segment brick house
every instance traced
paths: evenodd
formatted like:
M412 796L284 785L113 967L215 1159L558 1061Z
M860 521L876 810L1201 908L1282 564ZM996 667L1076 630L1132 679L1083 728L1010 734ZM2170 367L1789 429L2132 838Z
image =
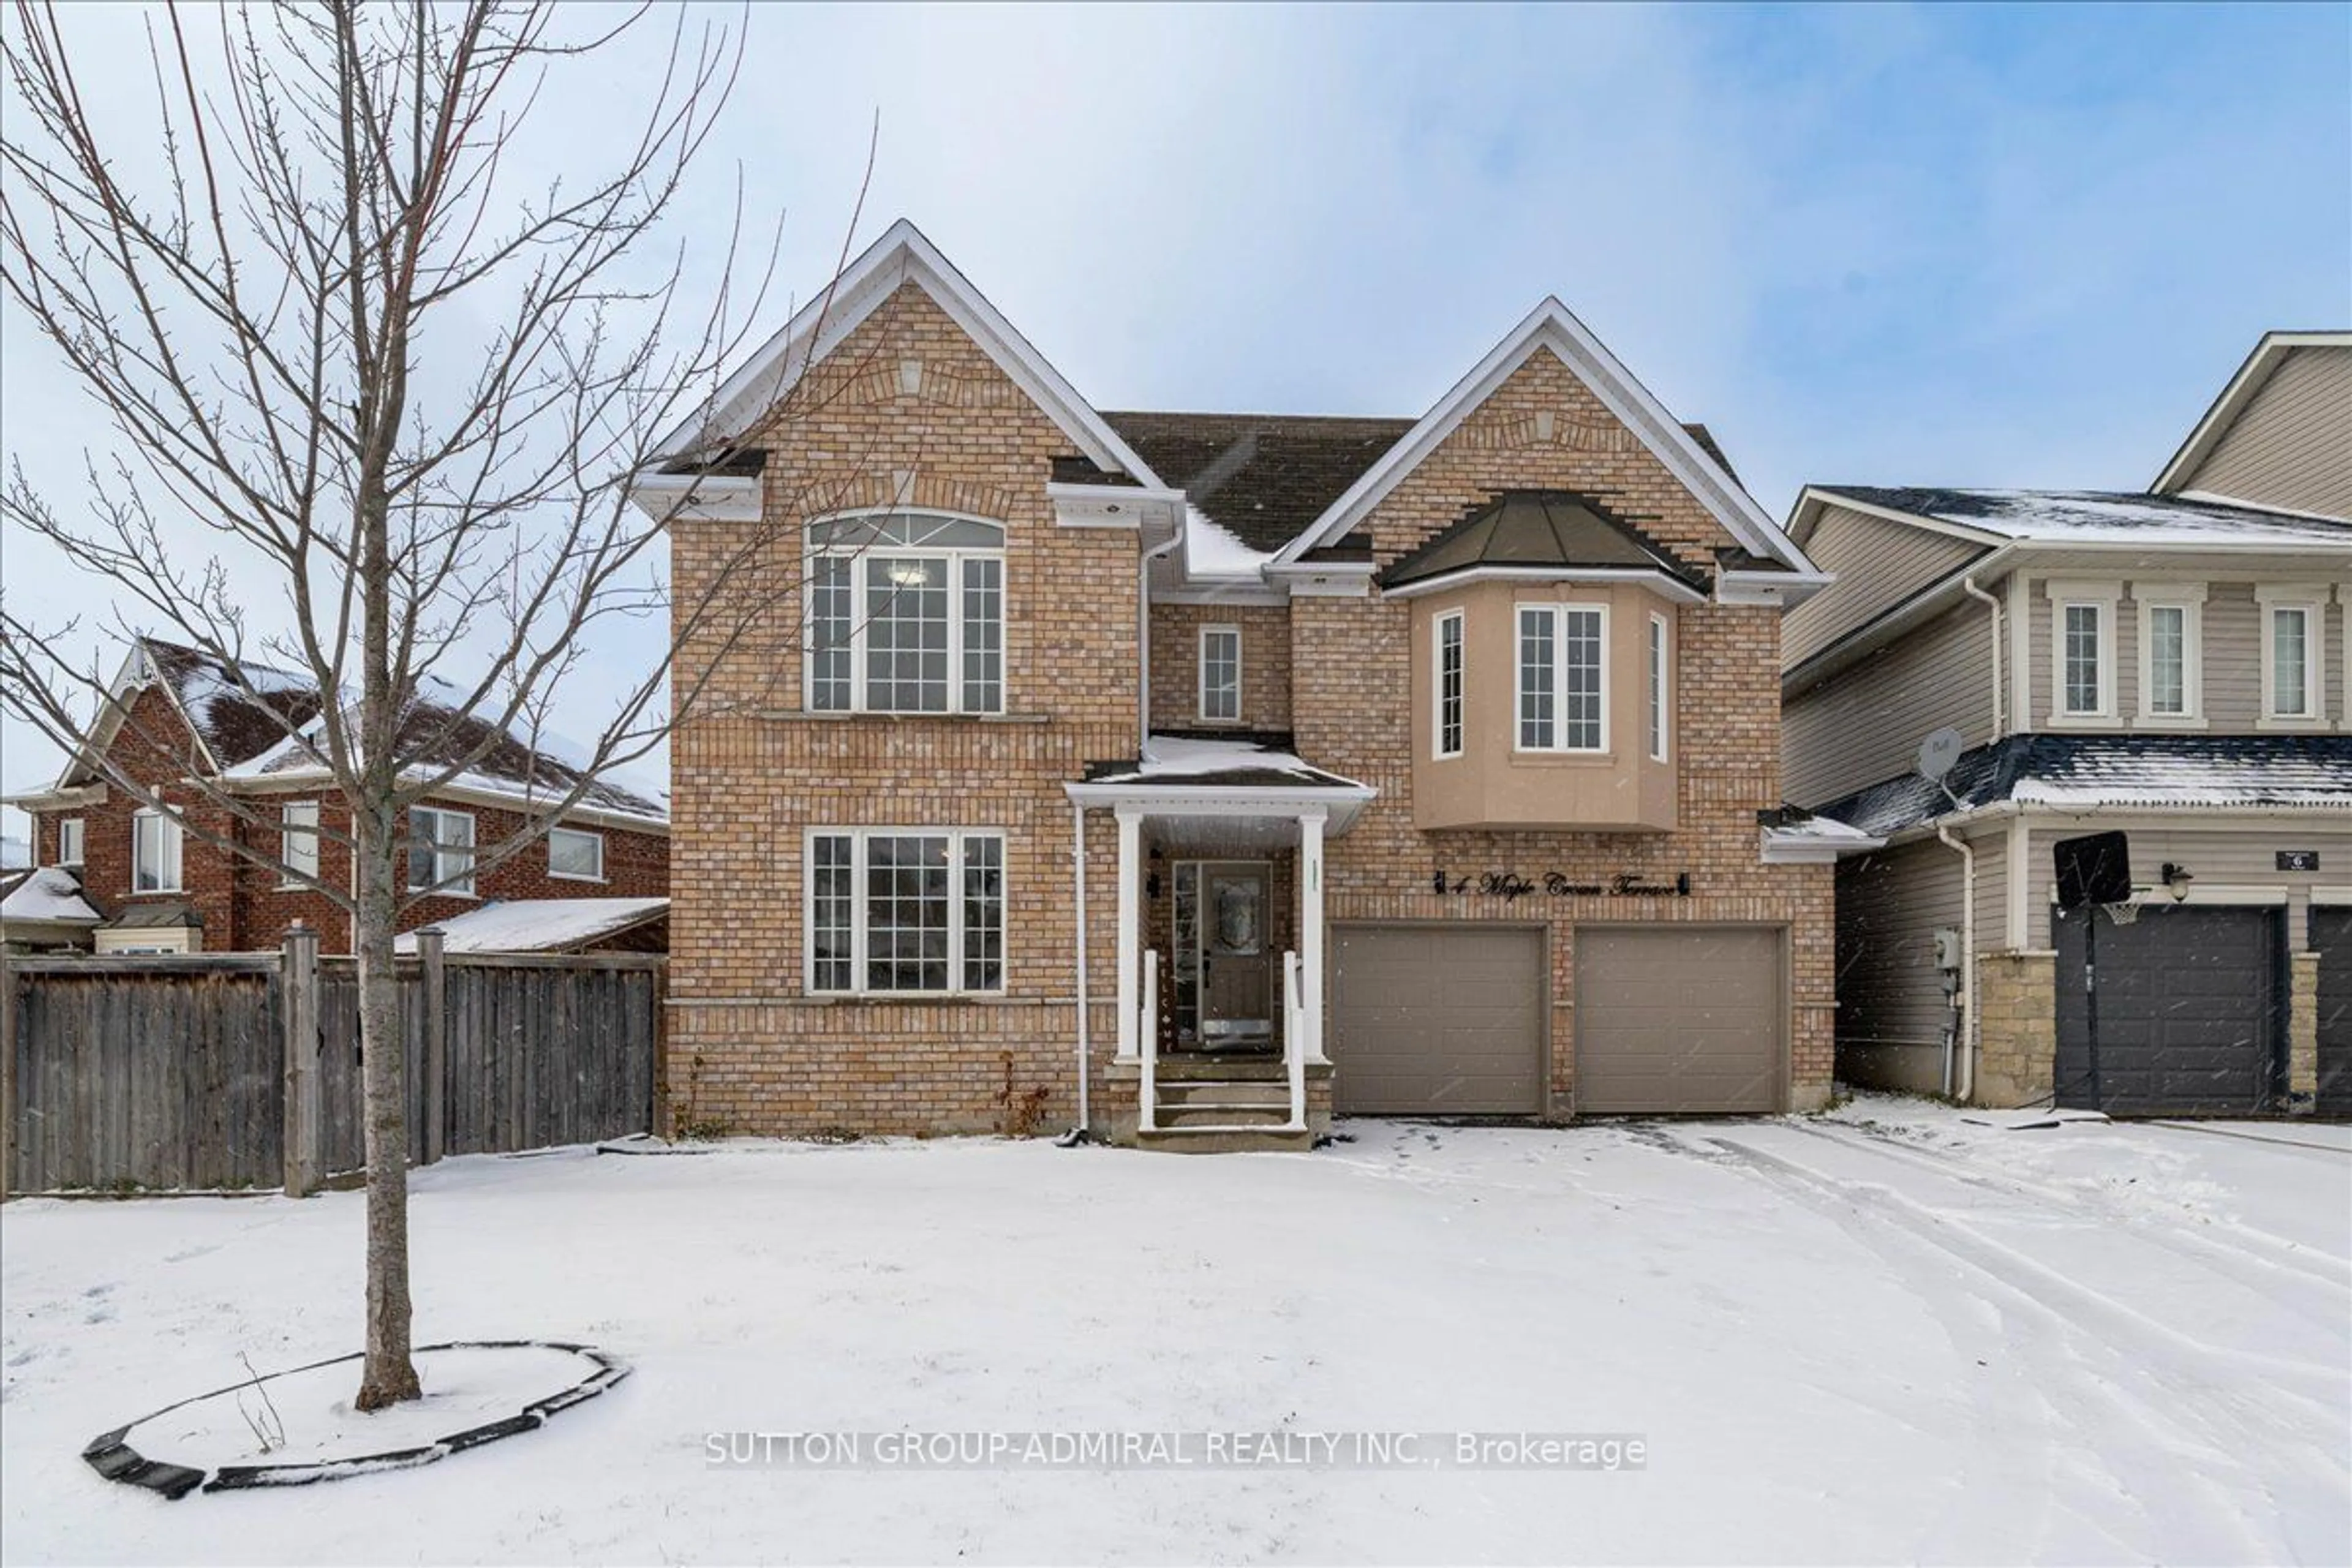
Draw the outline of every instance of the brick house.
M1819 1106L1832 1086L1832 862L1862 836L1782 809L1778 686L1780 617L1827 580L1745 492L1705 429L1677 424L1563 306L1547 300L1423 416L1388 419L1102 412L1087 405L916 229L900 222L729 382L671 447L698 457L640 477L640 504L669 520L682 602L692 602L755 529L780 582L771 618L725 647L688 638L677 677L710 682L672 743L677 837L667 1075L673 1116L745 1131L927 1131L1051 1122L1177 1146L1300 1145L1333 1110L1549 1118L1616 1111L1752 1111Z
M90 915L82 936L100 952L240 951L273 947L298 918L319 931L326 952L351 951L350 920L327 897L208 840L226 837L349 883L349 815L295 737L316 728L320 695L309 679L245 664L236 675L195 650L145 637L131 649L112 686L108 719L50 787L7 800L31 816L36 864L73 874ZM436 732L448 756L464 757L491 740L487 754L410 814L412 887L448 886L415 900L401 916L402 930L466 921L512 900L561 900L569 908L564 934L573 940L603 908L631 947L646 940L646 900L667 895L669 831L665 805L650 796L600 779L547 837L476 872L476 851L499 843L577 784L579 771L550 752L426 700L414 706L416 733ZM171 812L152 811L114 780L131 780L171 804ZM9 921L11 938L37 937Z
M1888 841L1839 866L1839 1072L1859 1085L1937 1091L1994 1107L2049 1101L2140 1115L2352 1110L2352 331L2266 334L2147 491L2025 491L1818 485L1801 495L1790 530L1839 580L1790 617L1783 651L1788 790L1792 798ZM2116 909L2057 909L2053 898L2059 842L2118 830L2126 836L2132 895ZM1923 738L1957 731L1957 756L1940 786L1914 771ZM2084 963L2095 955L2100 1002L2095 1060Z

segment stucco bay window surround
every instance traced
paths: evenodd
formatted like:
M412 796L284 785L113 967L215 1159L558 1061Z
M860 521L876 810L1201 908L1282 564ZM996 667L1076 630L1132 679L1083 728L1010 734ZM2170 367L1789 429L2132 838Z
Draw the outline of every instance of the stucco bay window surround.
M1705 583L1685 563L1589 499L1564 491L1505 491L1387 569L1380 580L1384 597L1411 605L1415 724L1413 815L1417 828L1506 827L1668 831L1678 826L1673 733L1680 666L1676 636L1681 607L1706 600Z

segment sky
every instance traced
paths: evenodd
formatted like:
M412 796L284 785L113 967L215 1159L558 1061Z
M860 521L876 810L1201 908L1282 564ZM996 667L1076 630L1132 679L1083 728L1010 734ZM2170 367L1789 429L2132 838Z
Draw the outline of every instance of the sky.
M1680 418L1707 422L1758 500L1782 517L1805 482L2136 489L2147 485L2263 330L2352 325L2352 6L1648 6L830 8L761 5L708 14L745 32L744 69L667 237L687 257L686 289L709 289L739 192L754 227L782 235L766 314L774 323L895 217L910 217L1089 400L1099 407L1417 416L1548 293L1560 297ZM113 434L19 316L0 312L0 448L63 500ZM538 156L585 146L645 95L647 59L635 45L567 68L535 108ZM68 18L95 102L129 101L144 73L138 12L124 6ZM0 535L0 593L61 620L108 597L11 532ZM53 777L58 758L14 720L0 725L0 784L21 790ZM617 668L658 651L650 635L602 650ZM861 217L850 224L871 137L875 163Z

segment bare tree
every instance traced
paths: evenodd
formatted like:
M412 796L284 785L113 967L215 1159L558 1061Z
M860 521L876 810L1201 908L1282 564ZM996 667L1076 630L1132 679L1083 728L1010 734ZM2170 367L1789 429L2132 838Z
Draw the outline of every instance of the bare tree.
M534 737L600 627L667 617L668 646L723 647L778 601L789 568L753 524L734 534L693 605L671 602L664 524L698 506L699 476L728 470L730 451L660 443L710 397L765 289L736 288L741 198L725 232L695 237L718 265L709 310L671 320L686 248L647 258L740 68L740 32L642 10L586 37L564 36L577 14L541 4L325 4L156 16L149 22L152 104L92 100L51 8L19 0L0 47L14 100L0 173L0 278L12 302L110 417L119 449L89 464L85 505L68 510L13 464L0 512L112 595L120 636L154 629L218 662L240 696L283 724L287 744L329 774L348 812L349 889L280 859L248 796L195 770L110 765L107 782L156 808L205 801L188 832L331 899L352 914L360 980L367 1166L366 1349L360 1408L415 1398L404 1194L407 1142L394 949L402 913L432 891L404 873L410 806L478 767L512 734ZM69 751L125 715L107 682L64 653L78 631L0 605L0 701ZM652 752L704 691L658 665L622 683L582 766L534 797L517 833L475 849L474 870L516 853L593 788L597 773ZM646 96L609 165L583 175L564 146L561 175L531 180L524 130L557 94L604 94L619 62ZM317 700L292 704L264 664L299 676ZM672 479L656 506L636 482L656 460ZM181 540L210 536L214 553L194 561Z

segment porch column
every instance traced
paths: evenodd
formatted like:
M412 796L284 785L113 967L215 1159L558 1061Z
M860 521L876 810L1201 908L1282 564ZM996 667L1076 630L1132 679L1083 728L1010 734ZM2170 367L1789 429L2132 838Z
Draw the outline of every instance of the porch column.
M1307 1060L1319 1063L1327 1060L1324 1049L1325 972L1324 967L1324 845L1326 812L1318 806L1300 815L1299 880L1302 1005Z
M1117 1058L1125 1061L1137 1060L1139 1053L1139 997L1141 936L1141 813L1134 808L1121 806L1115 811L1118 831L1117 888Z

